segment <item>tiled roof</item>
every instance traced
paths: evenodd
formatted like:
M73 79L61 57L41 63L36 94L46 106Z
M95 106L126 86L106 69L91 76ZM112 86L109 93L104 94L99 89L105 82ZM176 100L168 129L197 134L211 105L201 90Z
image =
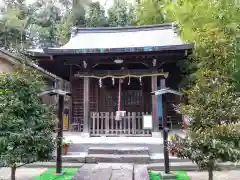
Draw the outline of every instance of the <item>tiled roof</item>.
M119 27L111 28L113 27L101 28L77 28L73 29L71 38L68 43L63 46L59 48L46 48L42 51L47 54L70 53L97 53L120 52L148 52L152 51L173 50L180 50L191 49L193 48L193 44L184 43L178 34L176 25L168 24L162 24L160 25L143 26L123 27ZM30 52L37 52L35 50Z

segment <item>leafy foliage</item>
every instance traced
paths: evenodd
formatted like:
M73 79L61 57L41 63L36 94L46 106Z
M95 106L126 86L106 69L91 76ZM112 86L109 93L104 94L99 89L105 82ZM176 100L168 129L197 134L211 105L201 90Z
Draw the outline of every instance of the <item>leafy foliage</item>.
M205 130L205 128L214 128L217 124L221 124L222 120L226 123L236 123L239 121L240 109L240 99L236 96L233 88L229 82L227 78L221 75L217 72L202 69L202 70L197 72L196 79L196 85L186 92L188 96L188 104L182 105L180 110L183 114L189 116L195 120L190 124L189 128L193 131L198 130Z
M157 24L161 24L165 22L166 22L164 13L163 9L164 1L162 0L158 1L154 0L142 0L144 1L140 1L137 6L136 17L136 24L141 25L148 25Z
M170 144L170 148L178 148L178 157L189 158L196 163L202 168L206 168L209 172L209 179L213 180L213 170L218 162L230 161L235 162L240 160L240 149L239 145L240 135L239 131L234 123L239 123L240 113L240 99L236 96L235 89L232 79L232 75L236 70L233 65L240 59L236 51L236 42L239 31L239 27L236 22L239 22L239 8L233 1L191 0L179 0L175 3L169 2L165 9L168 15L167 18L178 22L180 26L180 32L183 39L189 42L195 42L195 48L192 56L189 60L192 69L187 68L188 72L191 70L191 83L186 92L188 102L180 106L181 113L193 119L190 123L188 130L188 137L181 139L180 137Z
M238 129L234 125L230 124L224 124L222 125L217 125L213 128L210 128L206 131L202 131L198 130L194 132L189 132L187 137L183 138L175 139L170 147L170 148L174 148L177 152L178 157L191 159L193 162L197 163L199 167L203 169L212 170L217 167L217 162L229 162L227 161L235 162L239 161L240 157L240 152L239 150L240 146L239 141L240 143L240 133Z
M133 25L134 23L134 7L129 4L128 4L126 0L114 0L113 3L112 8L111 6L109 10L108 8L108 21L110 26L124 26Z
M169 149L177 151L177 156L183 158L189 158L201 168L209 170L209 180L213 180L213 171L217 166L217 162L236 162L240 160L240 133L239 128L237 125L240 121L240 98L236 96L234 89L225 77L215 71L205 70L198 70L196 77L197 81L194 87L187 91L189 102L188 104L181 104L180 109L181 113L192 118L188 128L188 135L184 138L177 138L169 144Z
M0 18L0 46L11 51L15 51L19 49L23 50L29 48L56 47L65 44L70 38L72 27L95 27L118 26L134 25L135 12L134 7L130 5L124 0L115 0L112 6L107 10L102 7L99 2L91 2L91 0L56 0L58 1L50 0L36 0L31 4L26 4L25 0L14 1L10 0L5 0L6 5Z
M190 0L182 1L184 0L179 0L175 3L169 2L165 4L165 9L166 15L168 21L173 21L178 23L180 27L180 32L183 39L188 42L195 42L195 46L194 55L190 62L191 66L189 67L194 69L193 73L199 68L209 68L213 70L217 70L222 73L236 72L235 71L233 64L240 60L239 55L236 54L237 36L239 35L240 29L237 22L240 22L240 7L236 5L236 1L234 0L226 1L222 0L218 1L208 0L195 0L197 1ZM190 77L195 78L194 74ZM186 69L189 71L189 68ZM192 72L190 68L191 74Z
M29 23L30 18L29 20L27 13L27 10L22 8L22 6L19 6L23 9L17 8L19 9L13 8L8 8L4 10L4 15L1 16L0 25L0 46L4 47L9 50L13 50L17 48L19 49L23 49L24 48L24 44L26 44L26 41L24 41L26 34L24 30L28 25Z
M101 27L108 26L107 17L105 15L105 11L103 7L101 6L99 2L94 2L96 3L91 3L89 9L87 13L86 22L86 26L89 27Z
M22 67L18 72L12 73L1 74L0 77L0 149L0 161L5 166L11 167L14 173L19 164L24 164L36 161L42 161L51 159L54 148L53 127L54 129L55 124L51 108L41 102L41 98L37 95L44 89L44 84L41 77L35 71Z

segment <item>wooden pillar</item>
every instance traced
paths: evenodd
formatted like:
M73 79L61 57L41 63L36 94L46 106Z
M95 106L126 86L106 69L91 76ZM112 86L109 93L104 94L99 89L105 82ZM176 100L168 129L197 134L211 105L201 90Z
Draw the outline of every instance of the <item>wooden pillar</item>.
M161 120L162 126L162 127L166 127L166 124L163 124L165 121L166 123L167 118L166 107L166 102L165 104L166 97L164 95L160 95L162 96L162 122ZM160 81L160 88L162 89L166 88L165 79L166 78L161 78Z
M89 83L90 85L89 80L90 82L89 77L84 77L84 92L83 97L84 95L83 99L84 97L84 120L83 133L89 133L89 118L90 120L89 115Z
M158 111L158 100L157 96L153 95L152 96L152 110L153 126L153 132L159 132L159 126ZM153 92L157 90L157 76L152 76L151 83L152 88L151 91Z

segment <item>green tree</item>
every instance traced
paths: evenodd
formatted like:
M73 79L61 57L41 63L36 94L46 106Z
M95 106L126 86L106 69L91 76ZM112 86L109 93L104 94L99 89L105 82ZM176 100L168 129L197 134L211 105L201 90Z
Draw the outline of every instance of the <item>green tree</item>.
M113 3L112 8L111 6L108 10L108 21L110 26L114 26L115 27L120 26L124 26L133 25L134 23L134 7L130 4L128 4L126 0L114 0Z
M8 8L3 9L3 15L1 16L0 25L0 46L10 51L15 51L18 49L23 49L27 47L28 43L27 44L26 33L25 29L29 26L30 20L26 6L23 4L16 4L13 6L14 5L9 5L5 6Z
M86 13L86 7L88 7L88 6L91 1L85 0L73 0L72 7L72 16L73 26L80 27L84 27L86 23L85 19Z
M60 21L56 24L56 41L57 41L59 45L63 45L65 44L69 41L71 34L71 29L73 26L72 16L71 11L70 12L66 12L62 17Z
M55 124L52 111L47 105L42 104L39 94L43 90L44 84L41 77L34 71L23 67L14 73L1 74L0 77L0 132L0 159L1 165L11 167L11 179L15 180L15 173L17 168L25 164L37 161L43 161L48 160L52 157L52 153L54 149L53 129Z
M213 171L218 162L230 161L235 162L240 160L240 147L239 145L240 135L239 131L234 124L239 122L240 112L240 101L235 92L232 75L236 70L234 65L238 59L236 48L236 41L239 31L239 27L236 23L240 20L239 8L233 0L227 1L221 0L217 1L209 0L179 0L174 3L169 2L165 10L167 19L178 23L180 27L180 33L183 39L188 42L195 42L195 48L192 56L189 60L191 67L195 67L191 75L192 79L189 88L186 92L188 103L181 104L180 109L182 114L186 115L192 118L188 130L188 137L181 139L177 139L171 144L170 148L176 148L178 151L178 156L188 158L197 163L202 168L206 168L209 173L209 180L213 180Z
M188 132L186 138L177 138L170 144L169 148L177 151L177 157L186 158L190 159L197 164L200 168L208 170L209 174L209 180L213 180L213 170L217 167L217 163L222 162L238 162L240 159L240 132L236 124L240 122L240 98L236 96L233 86L228 81L225 76L220 75L219 72L202 69L196 73L196 85L187 92L189 103L181 105L180 109L183 114L192 118L188 128Z
M179 25L181 36L185 41L190 42L195 42L195 48L193 54L193 58L190 59L190 65L196 69L202 68L207 68L213 70L219 70L219 72L228 74L236 70L233 69L233 65L238 59L236 51L236 39L239 33L239 28L238 23L236 23L240 21L240 15L239 6L236 6L235 0L224 1L224 0L215 1L211 0L195 0L197 1L190 0L182 1L184 0L179 0L174 3L170 2L166 4L165 12L167 21L177 22Z
M55 32L56 39L55 39L58 45L63 45L69 41L71 34L72 27L86 27L86 9L88 9L91 5L91 1L89 0L59 0L59 2L61 5L62 6L61 11L62 11L61 20L56 22L56 34Z
M105 11L104 7L101 6L99 2L93 2L95 3L91 3L86 14L86 26L89 27L104 27L108 26L107 17L105 15Z
M57 33L57 29L56 25L61 19L61 10L56 4L53 0L39 0L35 2L34 2L29 8L32 13L31 15L32 19L31 25L29 28L30 36L29 41L33 41L35 47L51 47L58 46L58 43L56 35Z
M138 2L137 6L136 15L136 21L137 25L145 25L160 24L165 22L165 17L163 11L163 6L164 2L163 0L157 1L159 0L145 0Z

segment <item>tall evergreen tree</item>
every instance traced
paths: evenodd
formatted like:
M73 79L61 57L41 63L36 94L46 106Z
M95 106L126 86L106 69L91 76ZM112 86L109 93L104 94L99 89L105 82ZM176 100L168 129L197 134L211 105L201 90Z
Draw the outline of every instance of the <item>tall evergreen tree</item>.
M107 17L105 15L105 11L104 7L101 6L99 2L93 2L95 3L91 3L88 9L86 16L86 26L89 27L104 27L108 26Z
M114 0L113 3L112 8L111 6L108 10L108 19L110 26L126 26L134 24L134 10L133 6L128 4L126 0Z

